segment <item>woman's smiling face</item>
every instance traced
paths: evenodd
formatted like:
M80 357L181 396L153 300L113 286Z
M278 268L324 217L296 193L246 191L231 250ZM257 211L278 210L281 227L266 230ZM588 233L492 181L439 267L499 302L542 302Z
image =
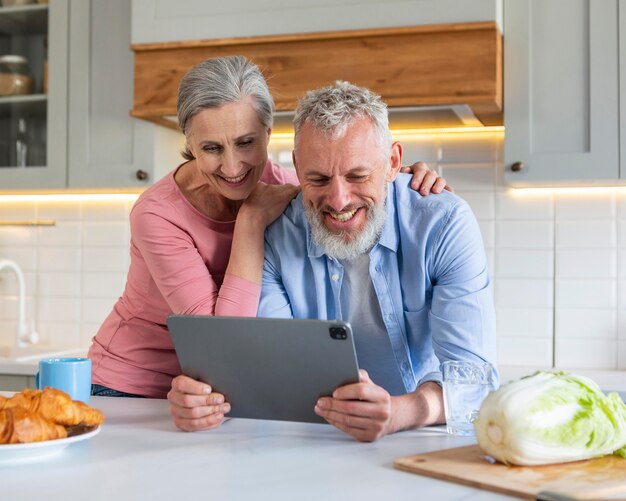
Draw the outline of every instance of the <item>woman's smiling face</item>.
M220 195L230 200L245 200L257 184L265 167L267 160L267 148L271 131L261 123L254 105L254 98L247 97L240 101L227 104L219 108L207 108L193 116L187 129L187 144L194 157L199 176Z

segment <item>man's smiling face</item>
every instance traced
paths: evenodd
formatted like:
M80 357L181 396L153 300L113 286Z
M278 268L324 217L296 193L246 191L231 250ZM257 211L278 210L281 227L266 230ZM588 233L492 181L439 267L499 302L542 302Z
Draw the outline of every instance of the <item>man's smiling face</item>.
M334 139L307 123L300 129L294 154L294 162L302 188L304 204L316 243L333 257L349 259L368 251L376 242L385 220L385 202L387 191L387 183L394 180L401 165L401 146L396 142L389 148L384 146L371 120L367 118L359 118L349 125L343 137Z

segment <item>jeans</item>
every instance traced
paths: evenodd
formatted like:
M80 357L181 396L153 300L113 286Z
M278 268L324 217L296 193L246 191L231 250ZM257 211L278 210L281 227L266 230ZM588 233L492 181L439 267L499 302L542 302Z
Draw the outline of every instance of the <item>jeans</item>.
M146 398L141 395L134 394L123 392L113 389L97 384L91 384L91 396L118 397L141 398Z

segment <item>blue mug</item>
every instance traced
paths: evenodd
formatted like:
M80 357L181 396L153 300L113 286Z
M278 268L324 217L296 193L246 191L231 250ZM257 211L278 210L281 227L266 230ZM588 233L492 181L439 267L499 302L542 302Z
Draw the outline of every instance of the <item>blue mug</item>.
M47 358L39 361L39 371L36 376L36 383L37 389L42 389L46 387L52 387L63 391L69 394L73 400L78 400L87 403L90 401L91 385L91 377L92 363L89 358Z

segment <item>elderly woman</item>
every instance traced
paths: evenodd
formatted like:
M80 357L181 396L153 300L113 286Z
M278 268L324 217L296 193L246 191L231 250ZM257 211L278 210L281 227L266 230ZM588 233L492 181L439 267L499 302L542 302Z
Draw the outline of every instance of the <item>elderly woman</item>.
M165 322L170 313L186 314L255 316L257 309L261 285L265 228L278 217L299 190L295 172L284 169L268 160L267 148L271 132L274 104L265 80L257 66L240 55L206 60L189 71L180 84L177 108L179 125L186 138L185 162L144 192L138 199L130 214L131 236L131 259L125 290L94 338L88 354L94 364L92 394L103 396L138 396L165 398L175 377L182 373ZM422 190L440 192L446 182L419 163L413 166L415 186ZM213 394L208 400L221 403L221 395ZM199 391L211 393L205 385Z

